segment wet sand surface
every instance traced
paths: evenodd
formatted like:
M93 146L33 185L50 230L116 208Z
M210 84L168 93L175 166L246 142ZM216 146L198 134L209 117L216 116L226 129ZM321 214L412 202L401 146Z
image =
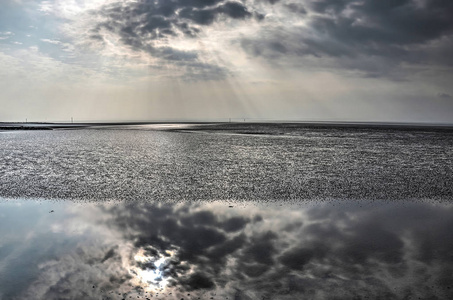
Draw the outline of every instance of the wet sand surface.
M210 129L219 125L167 124L152 124L85 128L76 130L31 131L15 131L0 135L2 145L0 161L0 196L12 198L17 197L86 200L128 200L132 199L157 200L167 199L176 200L331 200L339 199L366 200L384 200L451 199L453 194L453 173L451 169L453 153L453 133L448 130L404 130L388 129L382 130L347 128L314 128L273 125L248 125L247 130L240 127L229 128L222 125L216 132Z

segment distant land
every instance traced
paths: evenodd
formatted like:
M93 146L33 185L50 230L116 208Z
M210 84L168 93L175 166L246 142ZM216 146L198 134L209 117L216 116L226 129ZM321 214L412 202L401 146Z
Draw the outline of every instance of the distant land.
M161 130L194 131L198 130L219 131L238 131L238 133L259 133L267 128L271 129L286 128L284 129L313 128L323 129L332 128L366 129L417 130L442 130L453 131L453 124L417 123L408 123L364 122L311 122L303 121L299 122L295 121L263 122L199 122L173 121L171 122L97 122L75 123L26 122L0 122L0 131L19 130L47 130L70 129L94 129L102 127L104 129L112 128L119 129L143 129L143 126L149 125L152 131L154 125L158 125L185 124L189 126L181 128L165 128L165 126L158 126L156 130Z

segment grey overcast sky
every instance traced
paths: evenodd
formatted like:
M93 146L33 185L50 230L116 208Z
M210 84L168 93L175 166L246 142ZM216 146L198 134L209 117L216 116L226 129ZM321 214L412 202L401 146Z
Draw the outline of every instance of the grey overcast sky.
M246 118L251 120L370 121L453 123L453 0L46 0L1 0L0 12L0 121L64 121L74 117L75 121L192 120L219 120L231 118Z

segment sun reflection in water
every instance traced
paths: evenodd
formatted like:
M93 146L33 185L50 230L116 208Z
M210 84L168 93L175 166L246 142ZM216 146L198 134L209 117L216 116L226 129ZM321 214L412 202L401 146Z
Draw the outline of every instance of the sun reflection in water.
M171 259L174 254L173 251L166 251L166 255L159 254L152 256L147 255L143 249L140 249L134 257L134 259L138 267L136 266L132 267L131 272L137 279L140 283L146 285L145 290L149 292L154 291L160 290L161 291L166 288L169 283L169 278L164 277L164 269L167 262Z

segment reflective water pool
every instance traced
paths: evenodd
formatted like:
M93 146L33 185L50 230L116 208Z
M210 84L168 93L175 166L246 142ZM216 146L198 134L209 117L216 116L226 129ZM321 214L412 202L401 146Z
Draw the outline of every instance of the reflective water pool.
M276 202L267 204L238 202L125 203L117 202L99 204L64 201L3 200L0 206L0 299L151 299L327 299L382 298L389 299L430 298L448 299L453 297L453 205L428 202L404 203L339 201L326 203L304 202L283 205Z

